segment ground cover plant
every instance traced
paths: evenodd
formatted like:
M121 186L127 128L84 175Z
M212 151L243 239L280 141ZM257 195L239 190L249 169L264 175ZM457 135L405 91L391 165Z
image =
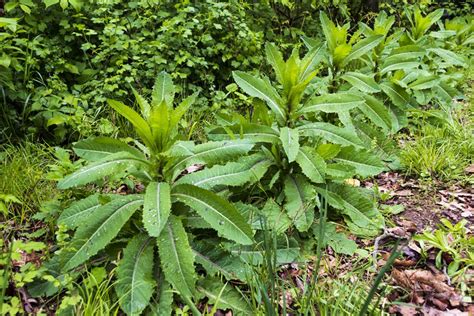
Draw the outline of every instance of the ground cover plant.
M463 5L374 1L245 1L182 3L151 1L10 1L0 1L0 74L1 108L0 223L3 240L0 244L0 314L115 315L288 315L404 315L472 312L469 279L473 272L472 239L474 216L472 118L472 53L474 22Z

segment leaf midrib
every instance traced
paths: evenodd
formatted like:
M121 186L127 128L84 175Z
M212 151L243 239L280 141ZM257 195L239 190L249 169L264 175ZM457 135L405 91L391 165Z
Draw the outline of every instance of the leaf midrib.
M212 210L215 214L220 216L223 218L234 227L248 239L251 240L243 230L231 221L228 217L221 213L214 207L205 202L190 195L182 193L173 193L173 195L178 196L182 196L182 197L191 199L199 204L203 205L208 208Z

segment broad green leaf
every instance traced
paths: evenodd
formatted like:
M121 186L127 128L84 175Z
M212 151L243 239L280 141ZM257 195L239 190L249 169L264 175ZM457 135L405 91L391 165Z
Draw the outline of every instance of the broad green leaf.
M175 184L191 184L206 189L211 189L216 186L220 185L233 186L240 186L246 183L254 183L259 180L267 171L272 162L266 157L259 155L251 155L253 156L241 158L238 162L234 162L223 165L217 165L201 171L188 174L180 178Z
M343 180L353 178L356 174L355 168L352 166L336 163L329 163L331 164L327 164L326 171L326 175L331 179L339 180Z
M257 217L257 221L256 225L255 225L257 229L272 229L277 235L284 234L291 225L292 221L289 217L286 210L279 205L272 199L268 199L265 204L260 213L265 217L265 221L263 222ZM267 226L262 227L263 223Z
M363 113L376 125L388 132L391 128L392 122L389 110L385 107L383 103L376 98L370 95L364 95L365 103L359 106L359 110Z
M321 62L324 57L323 49L325 46L321 44L317 46L312 48L311 47L309 52L305 56L301 62L300 73L298 78L300 82L304 82L304 87L306 87L309 82L316 74L315 70L317 65Z
M312 136L321 137L326 140L334 143L339 144L346 146L352 146L360 148L364 147L363 146L361 140L351 131L345 128L338 127L329 123L319 122L315 123L309 123L299 127L300 135L307 136Z
M58 224L67 226L69 228L74 228L79 226L98 208L102 207L105 204L101 200L101 194L94 194L73 203L66 209L62 212L58 219ZM115 199L119 197L116 195L109 195L104 198L106 199Z
M317 183L321 183L325 182L325 176L326 164L323 158L318 154L316 150L310 147L304 146L299 149L298 154L296 158L296 162L301 166L302 171L312 182Z
M332 32L335 27L334 23L331 21L323 11L320 11L320 20L322 29L326 40L328 45L328 47L331 52L335 49L336 45L336 40Z
M109 105L121 115L125 117L135 128L137 133L145 144L151 149L156 149L153 139L152 133L150 127L146 121L135 111L121 102L114 100L108 99L107 101Z
M196 262L203 266L206 271L207 275L212 276L219 274L229 280L234 279L240 279L245 276L246 267L238 258L233 256L219 245L220 241L212 239L203 239L197 240L193 240L191 245L194 253Z
M300 113L306 113L310 112L321 111L327 113L336 113L349 110L359 106L360 104L364 103L364 99L358 95L347 93L337 93L333 94L328 94L311 98L304 106L300 111Z
M439 76L435 75L430 75L428 76L424 76L412 82L408 85L408 87L414 90L419 90L430 89L436 86L438 86L441 79Z
M276 249L273 250L275 254L276 260L276 264L279 265L287 264L293 262L297 259L300 254L300 248L297 241L293 238L289 238L286 236L280 236L277 240ZM267 250L260 247L253 245L247 246L229 245L229 251L234 255L240 257L242 261L248 264L255 266L258 266L264 263L264 258L267 254ZM260 237L259 244L263 244L263 238Z
M128 152L139 158L145 161L146 157L138 149L134 148L119 140L107 137L96 137L79 141L75 144L73 148L75 153L80 157L85 159L89 161L96 161L108 156L111 154L119 152Z
M434 53L443 59L443 60L451 65L456 66L464 66L467 64L466 63L462 57L458 55L454 52L446 49L438 48L428 48L428 51Z
M389 82L384 82L380 84L380 85L382 89L385 93L390 99L393 103L396 106L403 110L412 107L411 100L411 99L407 92L402 88L401 87Z
M253 148L254 144L246 140L235 140L231 141L208 142L203 144L197 145L193 148L193 154L191 155L179 157L171 161L171 165L168 166L169 170L173 171L172 176L174 180L185 168L194 164L210 164L210 165L231 160L241 156L249 152Z
M293 162L298 154L299 148L299 137L298 130L296 129L292 129L287 127L283 127L280 131L280 139L282 143L283 147L284 150L287 156L290 163Z
M396 63L413 61L417 60L422 57L426 55L426 50L422 48L417 45L405 45L407 46L398 47L392 50L387 58L384 59L384 65L390 65Z
M169 215L171 212L171 204L170 187L167 183L161 182L150 182L147 187L144 199L143 222L145 228L150 236L158 237L165 226Z
M345 233L340 233L336 231L336 224L331 222L324 222L324 240L323 247L326 247L328 244L336 253L348 255L353 255L357 248L357 244L352 240L347 237ZM317 240L319 236L319 224L317 225L313 225L313 234Z
M269 126L254 124L237 124L232 126L225 128L220 127L212 130L209 134L209 138L212 140L240 139L247 139L253 142L275 143L276 144L279 140L279 133Z
M139 234L132 239L124 250L123 257L120 261L117 270L117 280L115 287L121 309L128 315L139 315L148 305L152 296L156 283L153 276L154 248L154 244L153 239L143 234Z
M345 65L349 63L351 61L357 59L361 57L372 50L373 49L379 44L381 43L385 36L381 35L374 35L366 38L358 42L353 46L351 51L345 58L343 64Z
M71 244L69 248L74 249L73 253L68 253L62 260L63 271L68 271L78 266L96 254L102 249L118 234L122 227L139 207L143 204L143 197L140 195L128 195L115 199L108 203L97 209L81 223L74 236Z
M142 96L132 87L132 91L136 99L138 104L140 107L142 115L145 119L148 119L150 112L151 109L150 105L146 99Z
M314 219L314 207L316 204L316 195L314 189L311 184L306 181L305 178L299 175L292 176L288 175L285 180L284 185L284 191L286 203L285 204L285 208L289 217L293 222L298 230L302 232L307 231L312 224Z
M158 315L163 316L171 316L173 307L174 295L173 290L169 282L162 276L158 281L158 288L157 299L153 299L149 307L149 312L144 315L150 316L154 316Z
M235 81L239 86L245 92L251 96L264 100L275 114L278 122L282 124L285 122L286 116L286 112L283 106L283 102L275 89L270 85L269 81L263 80L246 73L238 71L234 71L233 76Z
M402 61L404 62L400 62L389 64L384 64L381 69L380 72L382 75L388 72L398 70L405 70L407 71L416 69L420 66L420 62L418 61Z
M321 45L321 41L313 38L308 37L302 34L301 39L305 45L307 49L311 50L313 48L317 46Z
M271 65L275 72L276 77L279 83L283 84L283 80L286 67L281 53L274 44L270 43L267 43L265 47L267 62Z
M195 273L194 260L194 255L190 246L186 232L182 224L181 220L171 214L167 223L160 236L157 240L158 247L162 268L164 272L166 280L171 283L176 290L183 296L188 298L192 297L195 292L195 282L197 278Z
M380 88L373 78L373 75L371 76L360 73L352 72L346 72L341 78L345 80L351 84L354 87L359 90L363 92L371 93L375 93L380 91Z
M382 162L377 156L373 155L367 150L359 150L357 151L350 147L342 148L338 155L334 160L341 163L346 164L355 168L358 174L363 177L367 177L376 175L384 171L385 168Z
M159 105L154 105L151 110L149 120L149 125L151 129L154 142L157 146L159 151L165 151L167 148L167 142L170 141L170 116L169 109L166 102L162 101Z
M189 96L182 101L171 113L170 118L170 124L171 128L177 129L178 128L178 124L182 117L195 102L198 95L198 92L197 92Z
M193 209L204 219L222 236L241 244L250 244L253 242L252 231L250 227L234 206L227 201L216 194L207 190L188 184L181 184L172 188L172 197L184 203Z
M160 105L164 100L166 104L171 106L173 103L175 91L175 88L173 84L171 76L165 72L160 72L156 80L153 88L152 97L153 107Z
M101 179L106 176L118 173L119 172L123 172L131 167L148 167L149 165L148 161L143 160L128 152L120 152L111 154L102 159L92 163L67 176L58 182L58 188L65 189L89 183Z
M384 225L383 218L375 207L373 200L363 193L363 189L340 184L330 184L329 189L338 199L342 204L343 207L342 212L346 217L346 221L353 233L357 235L368 236L372 236L377 235Z
M341 146L337 144L325 143L321 144L320 143L316 149L317 153L325 160L329 160L333 158L340 152Z
M230 309L232 311L232 315L239 315L246 316L252 314L252 310L240 292L233 288L233 287L230 283L223 284L220 279L216 278L206 278L198 283L197 287L198 291L204 294L209 300L209 304L210 304L222 310Z
M446 103L450 104L455 96L461 94L458 90L450 86L444 82L441 82L438 86L434 87L434 91L435 91L438 98L442 100Z

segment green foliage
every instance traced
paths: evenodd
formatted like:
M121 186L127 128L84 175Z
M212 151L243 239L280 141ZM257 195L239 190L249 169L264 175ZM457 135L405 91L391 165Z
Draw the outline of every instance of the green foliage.
M63 189L72 188L91 183L100 183L104 177L109 176L126 178L128 174L147 187L142 193L122 195L116 194L95 194L75 202L60 215L58 222L72 229L77 228L71 242L62 249L57 257L53 258L60 268L56 273L64 274L88 261L105 248L119 235L123 238L131 238L124 250L117 271L116 290L122 310L128 314L140 314L147 308L157 287L152 275L156 271L162 271L166 279L181 296L193 311L197 311L192 302L193 298L197 298L196 285L195 258L188 237L192 227L183 220L188 216L199 216L215 233L209 235L220 236L237 244L249 245L253 243L253 231L243 216L233 204L211 191L192 184L174 182L186 169L198 163L209 165L223 163L222 168L227 169L225 162L246 154L254 145L248 142L211 142L197 145L189 141L182 141L178 133L181 119L195 99L195 95L186 99L176 107L173 106L175 88L168 74L160 73L155 83L150 104L137 94L137 98L141 107L141 115L131 108L118 101L109 100L109 104L132 124L143 142L136 148L114 139L98 138L81 141L75 147L75 153L90 163L59 181L58 186ZM158 247L158 255L153 252L155 243ZM191 175L199 175L199 171Z
M53 182L48 180L47 172L48 164L53 163L53 158L52 151L43 145L34 144L29 142L24 143L16 146L10 145L5 145L0 150L0 196L2 196L0 205L5 221L12 220L19 224L24 222L29 216L37 211L42 202L52 199L58 192L55 187Z
M237 67L244 69L256 66L260 63L263 33L253 30L243 6L236 0L229 3L209 1L177 4L138 0L125 3L118 1L42 1L27 1L27 11L21 1L9 1L5 9L8 18L1 22L7 26L0 45L0 67L7 69L0 82L3 91L2 107L8 134L34 133L46 138L62 142L66 136L81 137L117 133L110 121L116 125L121 123L112 118L105 102L108 97L127 99L130 83L139 88L143 94L148 94L156 76L162 70L168 71L179 84L177 92L182 95L188 95L200 90L202 97L198 101L198 111L202 113L208 105L220 108L230 71Z
M447 273L451 278L455 278L455 280L462 281L469 268L474 265L474 241L473 237L468 235L467 222L465 218L454 225L446 219L442 219L438 229L434 231L426 231L421 234L415 236L414 238L420 245L425 256L431 248L435 248L436 252L435 262L438 269L442 269L447 266Z
M403 167L409 174L416 175L426 180L457 181L468 184L473 182L473 175L467 171L467 168L473 164L474 149L474 145L471 132L473 124L471 112L472 104L459 104L459 107L451 113L451 120L445 118L445 114L434 111L426 113L420 117L417 122L416 129L412 127L412 137L405 141L400 154L401 162Z
M365 102L365 98L346 93L315 95L306 95L307 89L311 81L316 75L321 58L322 50L318 47L312 49L302 60L295 49L286 62L274 45L268 44L266 48L267 60L274 70L278 83L273 84L267 77L261 78L242 72L233 72L236 83L248 94L267 103L270 112L261 107L250 118L234 117L235 122L210 131L209 136L216 139L225 138L224 128L229 139L240 138L261 143L256 149L264 153L271 162L266 173L260 180L260 188L267 193L272 192L290 220L301 233L307 231L313 222L314 212L318 210L319 200L316 191L324 195L330 183L340 183L344 186L344 179L351 178L357 175L365 177L377 174L385 169L382 162L368 151L362 150L363 146L358 136L349 127L340 127L338 122L326 121L326 114L339 114L356 108ZM370 199L362 198L355 188L347 187L342 194L336 190L329 189L332 197L330 205L341 214L349 215L344 218L356 234L374 234L384 225ZM327 170L329 164L333 169L344 168L343 177L336 177ZM317 151L321 148L334 148L334 155L324 157ZM268 116L276 118L275 123L271 124ZM359 224L364 230L356 228ZM350 201L344 201L348 196Z

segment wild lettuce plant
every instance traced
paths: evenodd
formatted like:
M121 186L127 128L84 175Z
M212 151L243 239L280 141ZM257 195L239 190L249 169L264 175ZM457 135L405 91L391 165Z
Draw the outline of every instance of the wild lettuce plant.
M384 165L377 157L364 148L364 144L354 131L347 127L341 126L340 122L350 117L350 111L363 106L371 107L362 96L350 92L319 95L310 92L309 85L317 74L320 61L324 58L322 46L312 48L304 58L300 60L298 50L294 50L290 57L286 61L274 45L268 44L265 49L268 62L274 69L276 80L273 84L268 77L258 77L251 74L237 71L233 73L235 81L243 91L266 104L270 112L258 100L253 110L253 114L246 118L237 115L233 118L222 118L220 122L221 126L210 131L209 137L214 140L234 139L241 140L245 139L261 144L253 150L261 153L272 162L260 182L270 202L276 204L280 211L269 213L266 219L282 232L294 226L299 232L307 232L312 226L320 203L319 196L324 196L331 207L344 217L351 230L357 234L366 235L376 234L379 229L383 227L383 219L377 210L371 198L361 189L345 184L345 180L358 176L365 177L377 174L384 170ZM268 205L264 206L263 213L268 209Z
M185 99L177 106L173 107L175 89L169 75L161 72L156 81L150 103L135 91L135 96L141 110L140 114L131 108L118 101L108 100L108 104L132 124L141 141L132 146L119 140L102 137L80 141L74 147L75 153L90 163L59 181L58 188L69 189L101 181L107 176L130 177L144 185L143 191L132 194L105 194L97 193L75 202L60 215L58 223L71 229L75 229L75 233L68 247L62 249L55 259L62 273L68 272L88 262L110 244L122 245L124 239L126 244L118 264L115 288L122 310L130 315L140 314L149 304L157 289L164 305L171 302L169 284L176 290L195 313L199 314L191 299L199 297L196 284L197 276L194 265L196 253L190 246L189 231L185 222L195 222L197 217L205 224L200 226L210 230L207 237L222 238L236 244L248 245L253 243L253 232L251 227L233 204L209 189L209 180L205 178L195 182L187 181L183 174L198 165L212 166L218 163L225 163L220 167L239 171L244 180L250 182L253 169L258 162L253 158L246 159L239 165L227 161L246 155L254 146L250 141L222 141L197 144L190 141L181 141L179 134L179 123L183 116L196 99L196 93ZM198 171L187 176L199 177L202 172ZM210 283L214 288L221 283ZM157 277L163 271L164 279ZM243 164L247 167L247 173L242 169ZM207 290L205 295L209 297L211 291Z

